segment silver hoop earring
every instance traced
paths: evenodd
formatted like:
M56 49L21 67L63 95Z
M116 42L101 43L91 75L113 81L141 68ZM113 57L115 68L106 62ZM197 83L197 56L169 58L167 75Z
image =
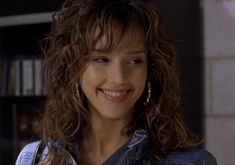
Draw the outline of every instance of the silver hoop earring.
M82 103L82 102L80 94L78 87L78 86L77 82L75 86L76 88L76 94L78 98L78 101L81 105Z
M151 95L151 85L149 81L147 83L148 88L148 92L146 100L144 103L144 105L147 105L149 103Z

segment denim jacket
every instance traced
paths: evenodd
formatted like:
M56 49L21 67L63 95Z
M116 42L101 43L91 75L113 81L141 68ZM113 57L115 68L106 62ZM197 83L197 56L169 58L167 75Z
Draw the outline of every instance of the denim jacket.
M148 148L148 139L145 130L137 130L132 138L128 143L128 148L125 152L117 162L113 162L112 164L121 165L217 165L216 160L210 153L202 149L198 148L190 149L181 151L174 154L171 154L161 161L155 158L150 152ZM34 165L36 160L37 152L39 148L41 141L36 141L25 146L19 155L16 161L16 165ZM69 154L70 156L69 165L78 165L79 156L79 152L77 149L76 159L73 154ZM48 148L46 146L42 152L40 159L43 160L48 152ZM49 142L49 146L51 145L57 147L59 146L59 142L54 141Z

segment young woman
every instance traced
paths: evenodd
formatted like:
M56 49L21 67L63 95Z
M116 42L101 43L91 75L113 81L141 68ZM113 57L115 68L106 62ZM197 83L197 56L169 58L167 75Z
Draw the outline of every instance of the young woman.
M215 165L216 161L212 155L205 150L197 148L197 142L185 127L181 117L180 94L175 51L163 35L161 31L161 13L150 1L142 0L66 0L61 9L54 17L53 25L44 50L44 71L48 85L48 97L44 116L42 122L42 140L27 145L21 152L17 160L16 165L37 164L101 164L108 165L119 164L123 165L136 164L172 164Z

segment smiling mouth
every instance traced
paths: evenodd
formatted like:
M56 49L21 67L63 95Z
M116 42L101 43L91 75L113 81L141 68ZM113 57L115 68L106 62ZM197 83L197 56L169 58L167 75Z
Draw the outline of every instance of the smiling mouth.
M118 103L124 101L126 99L127 95L129 92L129 90L111 90L101 89L101 91L104 97L105 98L110 101L113 102Z

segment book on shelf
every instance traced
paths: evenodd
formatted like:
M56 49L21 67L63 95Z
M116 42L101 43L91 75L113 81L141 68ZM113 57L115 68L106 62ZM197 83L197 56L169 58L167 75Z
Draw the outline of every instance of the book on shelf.
M6 61L2 61L0 66L1 76L0 74L1 79L0 90L0 95L3 96L7 93L8 85L8 81L9 71L8 66L9 62L5 60Z
M22 83L23 89L23 95L26 96L33 95L33 83L34 85L33 80L33 60L29 59L26 59L22 61L22 70L23 76L22 74L23 80L23 85Z
M15 61L11 61L10 64L9 69L10 67L9 74L9 81L8 94L14 96L19 96L21 92L20 85L21 78L20 65L20 60L13 60Z
M1 79L0 86L0 95L3 96L41 96L46 95L45 85L41 71L42 67L42 63L41 59L33 59L19 58L15 58L17 59L1 61L0 70L0 75Z
M35 95L42 95L44 94L43 85L43 78L41 70L42 70L42 61L39 59L35 59L34 62L34 67L35 65L34 69L35 67L34 74L35 89L34 92L35 90Z
M37 138L36 133L37 130L39 126L39 120L33 113L34 108L32 107L18 107L16 110L18 114L17 117L17 122L14 122L14 126L13 126L17 133L16 133L14 138L17 142L19 144L19 148L22 149L22 147L26 144L30 142L30 140ZM22 113L22 108L27 108L25 112ZM27 110L27 114L26 112Z
M26 144L33 140L33 141L39 139L39 135L38 133L40 126L40 120L41 116L39 115L42 115L44 110L43 102L40 102L36 101L34 102L28 102L23 104L18 102L15 102L10 105L10 109L12 110L12 114L9 114L12 116L11 120L7 120L9 125L11 125L12 131L12 138L14 146L14 153L18 153L25 145Z

